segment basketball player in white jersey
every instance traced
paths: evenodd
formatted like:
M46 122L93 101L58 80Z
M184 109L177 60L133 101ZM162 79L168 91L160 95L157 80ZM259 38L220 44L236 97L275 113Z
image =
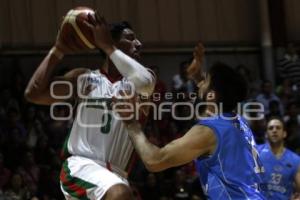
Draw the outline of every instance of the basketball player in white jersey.
M89 26L93 30L96 46L107 54L105 63L97 70L93 71L82 68L73 70L69 72L62 77L56 78L53 73L57 65L67 53L73 53L62 41L61 37L59 34L54 46L38 67L31 79L26 89L25 94L28 101L38 104L47 105L57 102L61 102L61 99L54 98L49 89L51 84L56 80L62 80L71 82L77 103L77 111L70 134L65 144L65 149L70 155L65 161L63 165L60 177L61 188L67 200L68 199L92 199L127 200L133 198L131 191L128 186L127 177L127 170L133 150L133 147L122 120L117 120L110 107L111 98L130 83L134 85L135 93L140 94L142 93L151 94L155 84L155 78L147 69L135 60L139 57L141 45L140 41L136 38L135 34L128 23L124 22L112 25L110 29L103 17L96 17L90 16L91 23L86 22L86 26ZM71 92L69 86L65 84L56 84L53 87L53 93L58 96L68 95Z

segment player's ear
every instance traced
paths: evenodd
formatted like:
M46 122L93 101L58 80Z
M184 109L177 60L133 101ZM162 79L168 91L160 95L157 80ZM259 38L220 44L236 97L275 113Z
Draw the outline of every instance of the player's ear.
M215 91L211 90L207 93L206 98L206 100L212 102L216 101L216 95Z

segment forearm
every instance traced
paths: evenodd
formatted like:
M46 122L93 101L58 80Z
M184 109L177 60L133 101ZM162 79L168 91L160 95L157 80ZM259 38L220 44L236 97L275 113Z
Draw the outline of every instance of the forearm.
M110 54L110 58L114 64L121 74L134 84L137 93L150 95L153 91L155 84L155 78L153 74L148 71L145 67L127 55L121 51L119 50L115 50Z
M153 171L153 172L162 170L158 167L159 166L163 157L161 154L160 148L149 142L148 140L142 131L141 128L140 124L134 123L132 123L127 126L128 133L134 146L136 151L141 158L146 167L149 171Z
M34 99L44 92L49 89L50 82L51 82L53 78L54 72L56 66L59 62L63 55L59 52L53 52L56 50L52 48L48 54L41 63L37 69L34 73L29 82L25 91L25 97L30 101L34 101Z
M200 66L198 65L202 65L195 59L193 59L193 60L189 67L187 68L192 69L197 69L193 71L188 71L188 74L189 78L193 80L196 84L203 80L203 73Z

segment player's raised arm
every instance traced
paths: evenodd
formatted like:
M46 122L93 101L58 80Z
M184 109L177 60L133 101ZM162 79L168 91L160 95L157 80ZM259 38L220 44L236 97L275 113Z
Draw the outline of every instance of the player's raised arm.
M202 155L207 155L213 153L216 147L217 142L216 137L212 130L208 127L197 125L193 127L182 137L178 139L174 140L165 146L160 148L149 142L142 131L139 124L134 122L130 124L129 123L127 129L134 145L136 150L143 161L146 167L150 171L157 172L168 168L185 164Z
M70 82L72 86L76 85L77 77L88 70L83 68L73 70L68 73L62 77L54 77L54 72L58 63L59 63L64 56L64 54L69 52L66 47L64 47L57 41L55 45L49 52L38 67L33 75L26 88L25 93L25 98L30 102L43 105L51 105L49 104L59 101L63 100L54 98L50 91L50 86L53 81L57 80ZM66 84L56 84L53 88L53 93L57 96L64 96L70 94L70 87Z
M96 46L104 51L109 57L123 77L125 77L133 83L136 89L137 93L144 94L148 94L148 95L152 93L155 85L155 77L153 73L152 73L146 68L138 62L117 48L114 43L109 30L108 25L105 20L103 16L98 16L96 12L95 18L90 14L90 21L85 23L93 30L95 41ZM136 38L134 42L139 42Z
M56 99L52 94L51 96L50 87L51 83L56 80L69 82L74 88L76 86L77 78L80 74L84 73L89 69L82 68L73 70L69 72L65 75L61 77L54 77L54 73L58 64L63 58L65 54L74 53L74 51L79 51L80 49L71 48L64 44L64 37L65 37L61 31L59 31L55 44L51 49L35 71L29 82L25 91L25 97L28 101L33 103L45 105L49 105L53 103L59 101L63 101L60 99ZM70 86L67 84L56 84L53 88L53 93L57 96L67 96L70 92ZM77 90L73 88L73 91Z
M202 43L198 43L195 47L194 49L193 56L194 57L193 60L187 69L187 74L189 78L195 81L196 84L202 80L203 80L203 66L205 49Z
M25 98L30 102L38 104L46 104L46 105L51 103L51 98L49 89L50 83L53 78L54 71L56 66L60 61L63 58L64 54L59 50L55 47L53 47L49 52L45 58L43 60L31 78L26 88L25 93Z

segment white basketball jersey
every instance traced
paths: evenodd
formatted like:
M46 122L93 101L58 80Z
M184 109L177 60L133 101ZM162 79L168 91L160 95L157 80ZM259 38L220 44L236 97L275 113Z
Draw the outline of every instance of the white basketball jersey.
M121 120L116 118L117 114L111 110L111 101L113 96L121 89L128 87L129 83L125 78L112 84L109 79L97 70L95 71L91 71L79 77L77 85L79 102L77 108L76 115L67 144L68 152L73 155L77 155L104 162L109 162L113 165L125 171L133 151L133 147L124 124Z

